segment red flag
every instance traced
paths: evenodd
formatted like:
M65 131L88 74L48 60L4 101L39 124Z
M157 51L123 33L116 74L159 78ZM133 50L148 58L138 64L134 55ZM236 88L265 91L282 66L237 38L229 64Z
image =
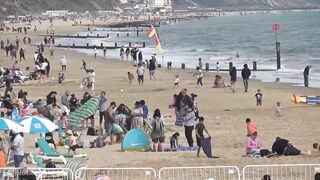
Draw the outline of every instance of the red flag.
M276 24L276 23L272 25L272 30L275 31L280 31L280 24Z

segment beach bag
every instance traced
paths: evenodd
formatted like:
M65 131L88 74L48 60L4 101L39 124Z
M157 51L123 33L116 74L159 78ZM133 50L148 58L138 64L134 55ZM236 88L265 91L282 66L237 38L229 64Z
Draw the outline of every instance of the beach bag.
M273 152L271 152L267 149L261 149L260 152L261 157L263 157L268 155L272 153Z

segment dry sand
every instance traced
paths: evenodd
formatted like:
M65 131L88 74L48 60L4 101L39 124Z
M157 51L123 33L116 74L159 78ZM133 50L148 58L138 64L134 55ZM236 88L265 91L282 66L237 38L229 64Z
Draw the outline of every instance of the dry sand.
M277 83L265 83L255 80L250 81L248 93L244 93L241 79L236 82L237 92L233 94L229 88L219 89L212 88L213 72L205 72L204 87L196 87L196 81L192 76L193 70L186 70L174 69L170 71L165 70L165 81L162 69L156 71L157 81L150 81L147 74L144 86L138 86L136 78L132 86L128 85L126 73L130 71L134 73L136 69L131 62L122 62L116 59L110 59L94 58L87 55L61 49L55 49L55 57L51 60L51 76L56 78L60 68L59 62L62 55L66 56L69 62L66 75L67 81L59 85L55 79L45 83L33 81L13 86L16 93L21 89L26 90L29 94L28 98L33 101L46 96L50 91L54 90L58 92L57 98L59 102L65 90L73 92L80 99L85 91L79 88L80 81L85 76L85 72L80 70L81 64L81 59L86 59L88 67L94 68L96 73L96 88L94 92L106 91L109 102L115 101L119 104L124 103L132 108L135 101L144 99L149 107L150 116L155 108L160 108L163 114L175 114L168 106L172 100L172 95L179 92L183 88L187 88L189 93L199 94L197 100L201 116L205 116L205 124L211 135L214 154L222 158L216 159L207 159L202 152L200 159L196 157L196 152L166 152L162 153L144 152L121 152L120 144L108 145L100 149L79 149L78 153L88 153L89 161L88 167L152 167L157 169L161 167L170 166L224 165L234 165L240 167L250 164L299 163L318 163L320 159L319 153L312 149L312 143L320 141L317 135L319 131L319 106L294 105L290 100L292 93L308 95L319 95L319 89L311 88L295 87L291 84ZM292 143L305 152L311 149L312 155L304 155L293 157L282 157L269 159L265 158L247 158L242 156L245 152L246 130L245 120L248 116L256 122L259 135L264 148L270 149L274 140L278 136L289 139ZM184 134L184 129L174 125L175 118L166 118L166 146L169 146L169 137L176 131L180 132L180 141L183 145L187 145ZM71 26L72 22L55 22L55 34L63 34L82 31L88 27L81 26ZM27 62L18 63L18 67L25 70L26 66L33 67L33 53L36 48L27 46ZM44 21L41 25L37 22L32 25L38 25L38 33L29 32L34 42L43 38L35 35L45 33L50 23ZM40 152L34 148L34 138L38 136L26 134L25 152ZM254 94L260 88L263 94L263 104L262 109L256 111ZM275 103L281 100L283 109L283 120L275 120ZM10 58L5 57L5 52L1 51L0 56L1 66L6 67L12 63ZM179 88L173 89L174 75L180 74L181 83ZM5 32L0 37L4 40L8 38L13 41L17 33ZM225 82L229 85L229 76L223 75ZM43 56L49 57L47 48ZM217 116L221 117L218 122L214 120ZM59 147L60 151L67 152L63 148ZM22 39L24 35L17 35ZM98 115L96 115L96 122L98 122ZM119 89L125 90L122 94ZM85 134L86 130L81 131Z

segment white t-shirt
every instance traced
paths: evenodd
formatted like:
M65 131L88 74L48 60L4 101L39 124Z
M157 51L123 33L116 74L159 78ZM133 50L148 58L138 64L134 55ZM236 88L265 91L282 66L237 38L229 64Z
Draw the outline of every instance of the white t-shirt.
M61 57L61 65L67 65L67 60L64 56L62 59Z
M47 62L43 62L41 65L41 69L40 67L41 70L46 70L46 69L48 65L48 63Z
M33 59L34 57L34 61L37 61L38 55L39 54L34 54Z
M24 156L24 138L19 134L17 134L13 141L13 146L17 147L15 148L17 149L13 150L13 154L15 155L19 155Z
M176 78L174 82L175 84L179 83L180 79L179 77L177 78Z
M144 75L144 68L145 67L142 66L138 67L137 72L138 75L140 76Z
M88 77L89 81L90 82L94 83L95 81L95 72L90 73L92 72L88 73Z

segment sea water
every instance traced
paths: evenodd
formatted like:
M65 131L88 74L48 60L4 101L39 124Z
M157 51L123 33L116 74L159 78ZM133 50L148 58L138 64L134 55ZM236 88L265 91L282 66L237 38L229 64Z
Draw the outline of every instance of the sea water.
M281 54L281 70L273 72L253 72L252 77L263 81L270 82L276 81L293 83L297 85L303 85L303 71L306 65L312 65L310 72L310 87L320 87L320 12L294 12L262 14L254 14L239 16L223 16L199 20L185 21L162 26L157 29L162 47L164 51L164 56L157 55L158 63L165 63L169 61L173 62L173 66L180 67L182 63L186 63L186 68L195 68L198 63L198 58L202 59L203 63L210 63L210 68L215 69L217 61L220 63L220 68L227 69L229 65L229 62L233 62L237 69L241 69L246 62L251 69L253 61L257 61L257 69L276 69L276 60L275 33L272 29L272 23L280 23L281 29L277 34L277 39L281 44L280 48ZM81 32L80 35L94 35L98 34L102 36L109 34L111 37L104 39L70 39L71 43L86 45L87 44L100 46L100 42L106 45L113 45L116 41L119 46L124 45L128 45L128 42L132 42L132 47L137 41L138 45L145 41L147 47L142 49L144 55L144 59L149 59L153 53L157 53L155 49L154 39L148 39L146 32L140 32L138 38L134 32L91 31L93 32ZM119 49L107 51L107 57L119 58ZM93 49L79 49L75 51L93 54ZM58 39L56 43L68 44L69 39ZM240 55L240 59L235 56L238 51ZM101 49L98 53L101 57L103 53ZM118 32L120 37L116 36Z

